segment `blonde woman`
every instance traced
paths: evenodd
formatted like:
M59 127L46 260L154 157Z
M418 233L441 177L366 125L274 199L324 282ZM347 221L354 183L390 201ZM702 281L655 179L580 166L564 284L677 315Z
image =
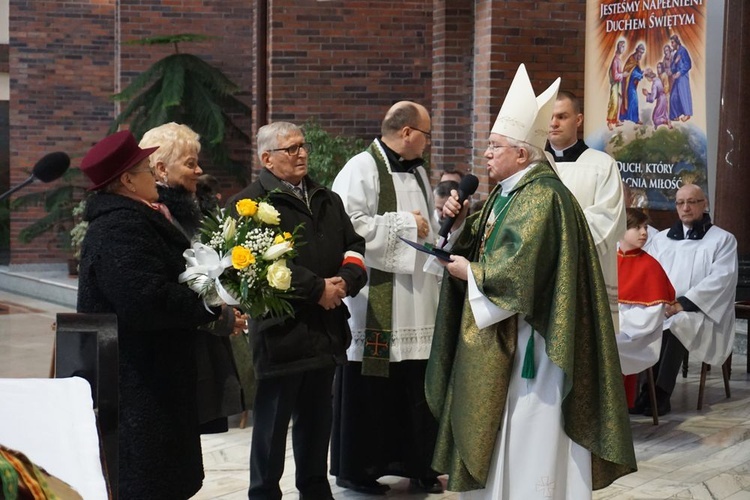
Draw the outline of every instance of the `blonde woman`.
M159 147L149 158L150 166L155 175L160 202L168 207L172 215L172 223L191 241L195 239L203 216L196 195L199 178L203 173L198 160L201 147L198 134L186 125L171 122L154 128L145 133L140 142L140 148ZM232 352L232 344L227 336L239 334L244 326L244 316L237 310L237 322L216 323L202 329L203 334L197 337L198 348L197 353L198 375L197 385L199 418L202 433L226 432L228 426L226 417L243 412L242 394Z

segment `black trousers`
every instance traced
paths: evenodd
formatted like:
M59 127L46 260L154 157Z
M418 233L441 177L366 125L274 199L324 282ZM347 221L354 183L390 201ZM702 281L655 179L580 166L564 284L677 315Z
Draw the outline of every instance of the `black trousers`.
M678 339L674 336L670 330L665 330L663 334L660 357L657 363L653 368L656 386L666 393L670 398L676 384L676 380L680 370L684 356L687 351Z
M253 413L254 420L250 456L250 485L248 493L249 499L278 500L282 498L279 482L283 473L285 458L287 430L291 419L293 450L296 468L296 486L300 493L300 498L306 500L320 500L332 498L327 472L327 458L332 416L332 386L335 367L326 368L285 376L258 380Z

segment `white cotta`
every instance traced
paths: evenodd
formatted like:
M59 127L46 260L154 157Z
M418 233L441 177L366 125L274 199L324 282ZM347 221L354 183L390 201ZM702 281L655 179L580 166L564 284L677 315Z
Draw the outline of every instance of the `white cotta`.
M186 270L178 276L178 280L181 284L187 282L190 288L198 293L205 292L209 282L213 282L213 288L221 300L229 306L239 305L239 301L230 294L223 286L219 280L225 269L232 267L231 254L221 255L213 248L200 242L194 242L192 247L182 252L187 264Z

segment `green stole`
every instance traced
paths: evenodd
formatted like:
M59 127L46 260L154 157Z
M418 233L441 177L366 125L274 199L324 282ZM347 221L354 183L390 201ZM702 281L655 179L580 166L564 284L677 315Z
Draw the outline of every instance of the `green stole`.
M392 336L393 273L370 267L369 286L369 294L367 308L361 373L365 376L373 376L388 377ZM381 156L381 152L374 141L366 151L372 156L376 164L378 171L380 189L378 201L378 215L397 211L397 202L393 180L386 163L386 159ZM422 177L418 172L414 172L416 179L426 199L427 193Z
M393 273L388 272L370 267L369 286L369 292L366 316L366 320L361 373L365 376L372 376L389 377L390 352L392 333ZM396 211L397 203L394 184L384 158L382 158L374 141L366 150L374 159L378 170L380 189L378 201L378 215Z

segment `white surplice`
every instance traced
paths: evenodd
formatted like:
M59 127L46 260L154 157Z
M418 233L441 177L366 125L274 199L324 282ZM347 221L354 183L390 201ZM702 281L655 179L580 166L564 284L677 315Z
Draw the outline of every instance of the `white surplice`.
M588 147L575 162L556 162L556 170L563 183L573 194L583 210L596 247L607 290L615 331L619 329L618 314L617 244L627 229L625 211L625 206L621 178L615 160L607 154Z
M620 331L616 337L622 371L624 375L636 374L654 365L659 360L666 304L648 306L620 303L619 310Z
M369 153L363 152L350 159L336 177L332 189L341 197L355 229L366 241L365 261L366 267L394 273L392 314L393 328L390 358L392 362L408 360L423 360L429 357L438 304L440 276L422 271L427 256L401 241L399 237L422 243L435 241L438 228L432 216L434 201L428 177L423 167L416 168L416 174L391 172L397 200L397 211L377 215L380 186L376 163ZM352 343L347 352L348 360L361 362L365 335L367 302L370 288L366 286L354 297L344 299L350 310L351 316L349 322L352 332ZM418 210L431 225L429 234L425 240L418 240L414 210ZM428 196L427 200L414 175L421 176Z
M701 240L672 240L667 237L668 229L660 232L649 247L649 252L663 267L674 287L677 297L685 296L699 308L701 312L681 312L671 318L665 324L687 349L692 359L712 365L722 364L732 351L735 332L735 315L734 306L738 273L737 241L732 234L716 226L712 226Z

